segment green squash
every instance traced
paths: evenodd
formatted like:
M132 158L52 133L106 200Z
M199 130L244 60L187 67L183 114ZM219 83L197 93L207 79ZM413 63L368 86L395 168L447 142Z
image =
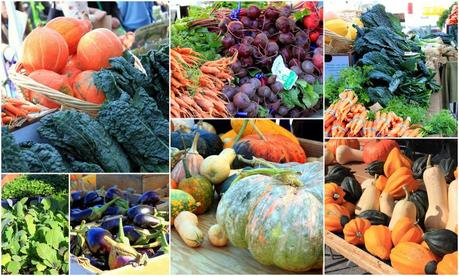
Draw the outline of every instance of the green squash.
M423 226L426 212L427 212L428 206L428 199L427 192L423 190L418 189L410 194L409 199L409 201L413 202L415 204L416 208L416 220L419 222L420 226Z
M446 159L442 159L439 163L439 166L445 176L445 179L447 183L448 183L452 182L455 178L454 176L454 172L456 168L456 162L454 159L450 158L444 158Z
M195 199L188 193L184 191L177 189L171 189L170 192L170 202L171 218L174 219L180 212L184 211L195 212L196 208L201 204L197 203Z
M350 168L340 165L333 165L335 166L330 166L327 174L325 177L325 183L337 183L339 186L346 176L353 176L353 172Z
M384 175L384 162L382 162L377 160L375 161L374 161L369 164L368 165L366 169L365 167L365 171L372 176L379 175Z
M418 158L414 161L412 166L413 176L417 179L422 179L423 173L425 171L427 164L427 155L426 155Z
M217 208L217 221L219 225L223 226L230 242L237 247L247 248L256 260L265 265L274 265L289 271L303 272L316 268L322 268L323 242L323 171L321 162L311 162L290 167L289 169L277 168L260 168L242 172L223 196Z
M373 210L366 210L358 215L357 217L362 218L368 219L370 221L371 225L381 225L388 226L390 222L390 219L386 214L379 211Z
M362 194L362 190L361 186L358 182L355 177L351 176L346 176L343 180L340 186L345 192L345 200L350 202L354 204L357 203L360 198Z
M428 246L431 251L436 255L443 258L444 255L452 253L458 250L458 237L456 233L447 229L439 229L435 230L429 231L424 234L424 239Z

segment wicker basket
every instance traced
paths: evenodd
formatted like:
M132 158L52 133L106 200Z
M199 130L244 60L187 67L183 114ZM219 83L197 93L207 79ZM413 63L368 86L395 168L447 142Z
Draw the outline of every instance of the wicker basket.
M332 54L347 53L351 51L352 47L353 41L346 38L328 30L324 30L325 38L325 53L328 54Z
M85 101L79 99L56 90L48 87L35 81L26 75L25 68L24 70L21 63L17 63L12 66L9 72L9 77L16 87L23 93L25 89L32 90L36 93L40 94L61 105L61 108L64 109L72 108L77 110L83 112L87 113L92 116L96 116L101 105ZM135 55L131 55L134 57L134 66L138 69L143 73L146 74L145 70L142 65L139 59Z

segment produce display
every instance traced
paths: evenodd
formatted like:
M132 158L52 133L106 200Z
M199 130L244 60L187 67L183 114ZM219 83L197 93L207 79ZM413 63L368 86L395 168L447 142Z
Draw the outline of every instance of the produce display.
M437 93L449 93L437 82L440 80L438 67L450 61L457 61L457 48L448 35L434 34L426 35L413 32L408 35L402 31L403 27L393 14L386 12L386 8L381 4L377 4L350 20L347 15L341 18L339 13L330 12L326 14L324 28L333 35L326 35L325 42L333 44L335 40L341 42L336 37L345 37L349 42L348 52L353 51L353 66L341 69L338 77L326 76L325 99L327 107L325 111L325 134L329 137L407 137L430 136L455 136L457 132L457 118L446 108L437 113L430 113L432 94ZM444 103L439 109L447 107Z
M136 194L128 190L122 190L115 186L105 189L101 188L96 190L79 190L71 192L70 213L71 237L70 241L72 254L80 260L86 260L89 267L84 267L92 271L99 271L114 270L126 266L147 266L149 262L154 262L156 257L169 253L169 218L168 205L164 198L154 191L147 191L142 194Z
M69 228L68 213L68 177L59 175L20 175L12 177L2 188L2 208L1 212L2 226L2 254L1 271L2 275L35 274L56 275L69 273L69 258L68 235ZM3 174L1 178L9 176Z
M251 120L231 119L231 129L226 133L217 134L211 123L173 120L174 130L170 144L183 147L173 149L171 157L172 161L170 202L172 222L178 235L174 239L172 243L192 248L200 247L207 248L210 259L213 249L204 241L208 240L212 246L220 247L229 246L246 249L256 261L266 266L276 266L284 271L299 272L321 269L322 265L323 216L322 167L321 159L308 156L297 138L286 129L269 120ZM174 255L186 254L188 257L192 251L181 252L178 248L171 253L174 261ZM205 232L201 219L211 226Z
M323 6L321 2L303 1L294 4L288 3L243 3L217 2L208 6L189 8L189 16L176 20L171 27L172 36L171 65L171 114L173 118L250 117L303 117L320 116L322 105L322 72L323 68L322 29Z
M457 274L457 259L451 256L457 255L457 172L457 161L456 144L444 141L446 147L434 155L427 143L438 143L434 140L368 140L361 144L356 140L331 139L326 143L326 150L331 157L326 165L327 174L325 178L325 230L335 233L351 245L360 247L378 259L384 261L401 274L442 274L446 272ZM326 244L333 249L334 244ZM420 150L428 153L416 152ZM367 258L372 263L376 262Z
M2 123L7 126L11 133L5 128L2 132L2 172L164 172L168 171L169 139L169 48L167 44L158 43L151 49L136 57L130 49L125 49L116 34L108 29L100 28L92 30L89 21L58 16L45 26L36 28L25 38L21 60L16 64L12 73L13 79L24 99L2 99ZM41 111L44 107L56 110L35 118L39 123L34 138L19 137L21 142L17 143L18 137L13 137L17 120L27 120L29 113Z

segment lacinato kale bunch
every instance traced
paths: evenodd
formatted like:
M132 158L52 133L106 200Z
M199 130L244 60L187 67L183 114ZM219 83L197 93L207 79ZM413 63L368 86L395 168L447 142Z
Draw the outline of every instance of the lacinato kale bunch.
M143 88L139 88L136 94L132 97L128 94L123 92L118 100L111 101L105 104L99 111L97 120L101 123L108 133L115 138L134 163L140 167L140 171L157 172L165 172L168 170L169 146L169 136L168 138L169 127L168 120L163 117L153 98L149 97Z
M75 160L98 164L105 172L131 172L131 166L128 158L118 143L107 133L102 125L88 115L74 110L67 110L53 113L41 119L41 126L37 129L40 136L49 140L51 144L55 147L65 156L72 156Z
M21 150L20 146L16 144L14 137L9 133L7 128L3 126L2 131L2 172L28 172L29 170L28 166L21 156Z

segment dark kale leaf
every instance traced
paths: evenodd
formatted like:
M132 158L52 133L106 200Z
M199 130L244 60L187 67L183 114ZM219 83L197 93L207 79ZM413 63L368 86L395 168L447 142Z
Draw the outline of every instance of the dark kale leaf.
M21 158L28 164L29 168L28 172L51 172L55 173L66 172L68 171L62 158L59 152L52 146L48 144L42 144L29 141L20 144L21 150Z
M21 150L20 146L16 144L14 137L8 133L8 129L4 126L2 129L2 172L29 172L28 164L21 158Z

